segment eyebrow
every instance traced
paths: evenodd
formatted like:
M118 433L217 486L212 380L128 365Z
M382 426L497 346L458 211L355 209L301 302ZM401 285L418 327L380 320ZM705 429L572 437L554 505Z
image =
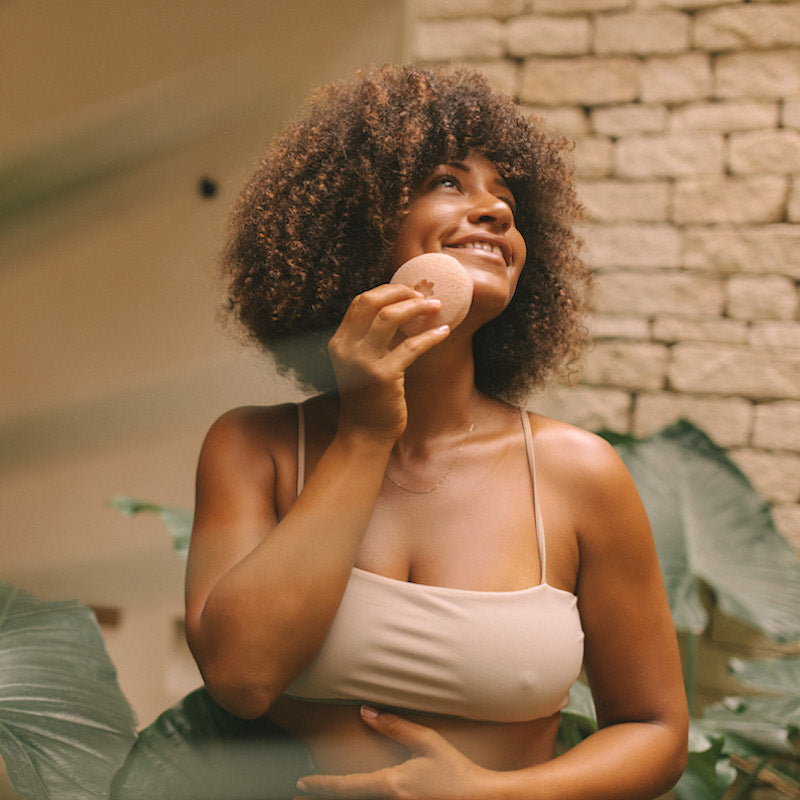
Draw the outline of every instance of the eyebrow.
M456 161L452 161L448 162L444 162L444 166L448 166L467 173L471 172L470 167L462 162ZM510 191L510 187L503 177L498 175L494 182L501 187Z

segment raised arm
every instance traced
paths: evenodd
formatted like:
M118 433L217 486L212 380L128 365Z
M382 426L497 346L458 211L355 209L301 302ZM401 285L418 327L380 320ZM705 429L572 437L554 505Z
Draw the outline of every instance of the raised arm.
M296 475L287 476L288 449L295 427L288 408L235 410L221 417L209 431L199 457L195 519L187 571L186 618L188 640L210 692L221 705L242 716L255 717L264 713L318 649L335 614L373 510L391 448L405 427L404 371L421 354L447 336L448 329L435 329L396 343L395 336L399 324L438 305L403 286L380 286L355 299L329 347L340 386L339 425L296 501L284 516L278 515L277 492Z

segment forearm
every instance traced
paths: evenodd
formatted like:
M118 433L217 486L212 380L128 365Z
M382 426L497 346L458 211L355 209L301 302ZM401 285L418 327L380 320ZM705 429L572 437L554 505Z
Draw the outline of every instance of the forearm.
M319 647L335 614L373 510L391 445L364 437L337 435L318 463L302 493L285 517L248 553L215 583L201 607L187 614L187 628L193 650L209 687L222 703L236 712L250 717L263 712Z
M590 736L572 749L550 761L520 770L492 773L485 795L487 800L650 800L663 794L677 781L685 767L687 737L672 724L651 722L631 722L609 726Z

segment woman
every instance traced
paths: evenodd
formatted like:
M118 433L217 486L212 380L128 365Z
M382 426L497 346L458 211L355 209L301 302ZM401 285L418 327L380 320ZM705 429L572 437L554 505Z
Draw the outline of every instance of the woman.
M246 330L302 382L323 388L327 378L317 362L332 364L335 390L296 406L234 409L214 423L200 452L196 514L187 575L188 640L213 698L239 717L267 719L309 746L318 775L300 776L299 789L319 798L651 798L666 791L681 774L685 759L687 718L675 638L648 523L632 481L611 447L594 435L512 406L551 375L570 369L582 343L581 297L586 279L571 226L579 212L562 149L473 73L446 74L406 67L377 70L316 94L307 116L290 127L266 155L235 209L226 258L231 308ZM439 302L388 280L400 263L425 252L447 252L462 263L475 283L467 319L455 328L434 325L406 338L399 328L414 319L432 319ZM601 729L576 747L554 758L559 713L582 664L592 689ZM313 342L320 334L331 341L321 360Z

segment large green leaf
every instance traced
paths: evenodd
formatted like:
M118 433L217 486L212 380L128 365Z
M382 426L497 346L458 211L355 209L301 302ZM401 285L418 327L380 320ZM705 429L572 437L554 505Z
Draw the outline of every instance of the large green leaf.
M729 663L729 672L745 685L763 692L793 696L800 711L800 657L791 657L764 659L748 659L732 658Z
M283 800L296 794L296 780L314 771L308 750L300 741L291 737L265 718L250 720L239 719L217 705L205 689L201 688L190 694L142 731L124 766L115 778L112 791L112 800Z
M791 743L792 732L797 726L800 710L795 699L783 697L752 696L744 698L727 697L722 701L705 708L702 717L693 723L701 730L715 736L725 736L725 752L748 756L757 756L768 754L797 755Z
M704 433L687 421L681 421L640 442L605 434L622 457L636 482L651 522L676 628L698 634L708 626L708 615L702 601L701 587L704 583L714 592L722 611L779 641L800 637L800 560L772 523L768 505L741 472Z
M8 584L0 582L0 749L12 786L28 800L87 800L107 797L112 778L122 764L136 738L134 714L118 686L115 670L108 657L93 613L75 602L43 602Z

